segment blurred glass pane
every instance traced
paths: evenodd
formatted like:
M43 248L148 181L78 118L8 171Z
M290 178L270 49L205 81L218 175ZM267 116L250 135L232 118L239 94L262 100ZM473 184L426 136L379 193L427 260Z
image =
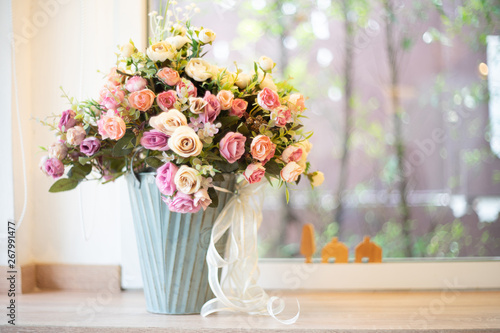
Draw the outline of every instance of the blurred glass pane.
M306 125L315 132L310 160L314 167L325 172L326 180L323 186L312 191L305 182L291 193L291 202L287 205L283 191L270 188L267 194L260 236L260 255L266 257L299 257L301 229L305 223L313 223L316 230L318 253L335 236L348 245L352 256L354 247L366 234L383 247L384 257L431 257L500 256L500 103L500 14L495 0L475 1L418 1L318 0L274 1L270 0L226 1L197 1L202 10L190 23L213 29L218 34L213 48L206 56L208 61L234 69L234 60L244 71L251 71L255 60L264 54L277 62L275 78L285 79L292 75L295 87L309 98ZM157 1L151 1L151 7L157 6Z

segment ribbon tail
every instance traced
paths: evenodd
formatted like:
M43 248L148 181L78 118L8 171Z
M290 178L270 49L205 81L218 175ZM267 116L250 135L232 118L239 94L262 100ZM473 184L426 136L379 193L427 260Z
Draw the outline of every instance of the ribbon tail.
M298 309L297 314L292 318L284 320L275 317L284 310L284 301L276 296L270 297L257 283L259 277L257 243L257 232L262 220L262 213L263 193L261 184L249 184L240 188L237 194L231 198L219 215L213 226L207 257L209 284L215 297L204 304L201 310L201 315L205 316L219 311L240 312L251 314L266 314L283 324L293 324L298 320L300 313L300 306L297 299ZM227 232L229 236L226 252L229 258L225 259L218 253L215 245ZM219 269L222 269L222 274L219 280ZM275 306L276 300L280 303Z

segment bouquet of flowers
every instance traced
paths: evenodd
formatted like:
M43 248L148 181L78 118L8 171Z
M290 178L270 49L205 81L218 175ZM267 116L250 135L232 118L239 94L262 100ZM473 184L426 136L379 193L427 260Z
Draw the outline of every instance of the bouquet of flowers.
M305 107L305 98L286 81L277 83L273 80L272 71L275 65L269 57L261 57L254 65L254 73L246 73L237 68L233 71L209 63L203 59L203 49L214 41L216 34L210 29L191 26L188 20L181 24L169 10L164 17L154 12L149 16L155 35L145 53L138 50L132 41L120 47L116 66L109 72L97 99L78 101L68 97L72 105L71 109L65 111L51 124L43 122L57 132L58 140L47 147L48 155L41 160L41 171L57 180L49 190L55 192L73 189L84 179L98 179L108 183L125 174L131 162L134 170L156 169L156 183L171 212L192 213L217 204L217 194L212 185L225 173L241 174L248 183L260 182L264 178L280 186L285 184L288 199L288 183L297 183L305 175L315 187L323 182L322 172L311 172L307 157L311 149L308 139L313 133L305 133L301 121ZM131 159L137 151L137 158Z

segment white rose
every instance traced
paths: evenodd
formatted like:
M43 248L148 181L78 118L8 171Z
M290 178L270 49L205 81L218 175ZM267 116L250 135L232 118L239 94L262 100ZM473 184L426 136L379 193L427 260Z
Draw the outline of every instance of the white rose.
M324 181L324 175L322 172L318 171L317 171L313 173L311 177L311 183L313 187L316 187L321 185Z
M190 41L189 37L177 35L179 36L168 37L165 41L172 45L174 47L178 50L184 46L184 45Z
M202 178L200 174L196 169L189 167L183 164L178 170L174 178L174 182L177 189L183 193L187 194L191 194L196 192L200 189Z
M170 111L160 113L158 116L151 117L149 122L150 126L151 126L157 130L162 132L167 135L171 136L178 127L187 125L187 119L185 115L179 111L175 109L168 110Z
M65 144L61 142L57 141L49 145L48 149L49 157L52 158L56 158L62 161L66 156L68 151L68 150Z
M146 52L148 57L155 62L159 61L163 62L168 59L172 61L175 57L175 50L174 46L169 43L165 41L164 41L153 44L149 47Z
M265 56L261 56L259 60L259 66L265 71L270 71L274 68L275 64L271 58Z
M197 156L202 152L203 144L194 130L188 126L179 126L174 132L170 138L168 142L170 148L174 152L180 156L185 158L193 156Z
M122 57L127 58L131 56L135 51L135 46L130 43L126 43L120 47L121 55Z
M198 40L203 43L206 44L214 41L216 37L216 36L215 32L210 29L203 29L199 32L198 36Z
M199 82L203 82L212 77L211 71L211 67L212 67L209 63L204 60L200 58L194 58L189 61L185 68L185 71L188 76Z
M252 75L244 73L239 73L236 80L235 84L241 89L245 89L250 83L252 80Z

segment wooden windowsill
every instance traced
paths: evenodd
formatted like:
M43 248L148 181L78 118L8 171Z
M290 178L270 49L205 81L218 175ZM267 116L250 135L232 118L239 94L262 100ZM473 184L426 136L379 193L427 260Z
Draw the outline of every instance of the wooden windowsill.
M279 292L273 294L286 297L287 305L283 318L292 317L297 308L295 298L300 302L301 314L297 323L290 326L280 324L270 317L233 314L217 314L204 318L199 315L184 315L178 316L151 314L145 310L145 303L142 291L127 291L116 294L104 291L98 292L45 291L21 295L16 298L17 310L16 327L6 325L6 315L2 315L0 332L126 332L233 332L238 330L256 332L428 332L460 332L464 331L477 332L489 332L500 331L500 291L469 292L465 291L422 292ZM5 294L0 296L0 304L7 304L8 300Z

